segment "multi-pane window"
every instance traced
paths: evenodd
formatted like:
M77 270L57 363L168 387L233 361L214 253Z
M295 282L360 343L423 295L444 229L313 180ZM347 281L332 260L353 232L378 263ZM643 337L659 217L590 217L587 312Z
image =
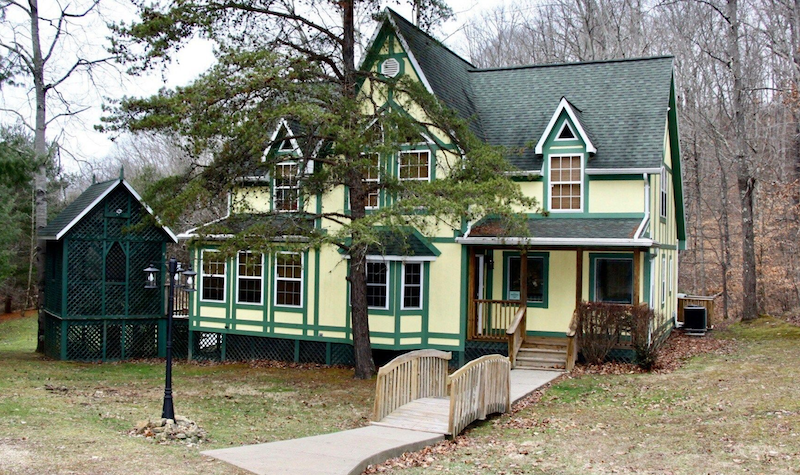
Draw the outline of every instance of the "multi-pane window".
M426 150L422 151L401 151L399 154L399 179L402 181L414 180L421 181L428 181L430 177L430 152Z
M528 256L527 261L527 272L528 276L527 285L527 301L530 303L543 303L545 295L544 257L538 257ZM510 257L508 263L508 293L507 298L510 300L519 300L521 289L521 257Z
M370 186L378 183L380 178L379 165L379 154L368 154L369 164L364 177L364 181ZM378 208L380 191L376 189L369 192L367 198L366 208L371 209Z
M550 210L573 210L580 211L582 207L582 158L579 154L574 156L554 156L550 158Z
M388 308L388 267L386 263L380 262L367 262L366 270L367 292L367 304L369 308L379 308L383 309Z
M263 275L263 258L261 253L242 252L238 252L237 277L237 302L241 303L262 304Z
M661 305L663 306L666 301L666 293L667 289L666 285L667 279L667 271L666 254L662 252L661 267Z
M403 296L402 309L417 309L422 308L422 263L403 263L403 270L402 295Z
M288 161L277 164L275 168L275 174L273 182L273 208L277 211L297 211L299 206L299 167L298 163Z
M289 252L276 253L275 264L275 305L301 307L302 305L303 258L301 254Z
M225 301L225 286L226 264L225 259L216 252L210 251L203 251L201 257L202 262L201 283L201 299L207 301Z
M633 260L629 258L598 258L595 260L594 291L594 301L627 304L633 304Z
M662 168L660 176L660 187L661 191L660 196L660 216L665 219L667 215L667 206L668 202L667 197L667 186L666 177L667 175L664 169Z

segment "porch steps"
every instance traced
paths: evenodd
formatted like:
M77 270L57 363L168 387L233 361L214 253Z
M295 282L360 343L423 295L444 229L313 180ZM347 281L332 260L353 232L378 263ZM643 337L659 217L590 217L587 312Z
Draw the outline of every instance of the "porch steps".
M566 368L567 350L567 343L566 339L560 338L527 338L521 347L516 357L515 368L526 369L564 370Z

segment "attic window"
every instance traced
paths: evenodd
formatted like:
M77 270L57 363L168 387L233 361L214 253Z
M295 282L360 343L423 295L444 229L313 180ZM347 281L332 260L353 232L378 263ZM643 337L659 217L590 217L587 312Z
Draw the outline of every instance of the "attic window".
M576 137L568 122L565 121L557 137L557 140L568 140L575 139Z
M290 140L286 139L281 142L279 147L279 151L282 152L290 152L294 150L294 148L293 148Z
M393 58L387 58L381 65L381 74L388 77L395 77L399 74L400 70L400 64L397 59Z

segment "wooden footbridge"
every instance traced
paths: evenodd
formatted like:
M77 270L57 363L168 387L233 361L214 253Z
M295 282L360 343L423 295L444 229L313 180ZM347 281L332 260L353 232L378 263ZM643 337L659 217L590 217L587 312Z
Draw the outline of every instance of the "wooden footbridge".
M485 356L470 362L452 374L448 376L448 363L452 356L449 352L434 350L419 350L403 354L381 368L378 372L375 403L372 424L455 436L475 420L484 420L488 414L507 412L510 408L510 373L511 365L509 359L500 355Z

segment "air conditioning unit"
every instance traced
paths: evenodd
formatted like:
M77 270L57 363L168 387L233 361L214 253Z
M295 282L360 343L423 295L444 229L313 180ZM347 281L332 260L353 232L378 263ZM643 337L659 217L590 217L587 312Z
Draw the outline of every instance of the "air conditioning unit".
M705 333L707 329L707 311L706 307L690 305L685 307L684 308L684 323L683 327L687 332L694 333Z

